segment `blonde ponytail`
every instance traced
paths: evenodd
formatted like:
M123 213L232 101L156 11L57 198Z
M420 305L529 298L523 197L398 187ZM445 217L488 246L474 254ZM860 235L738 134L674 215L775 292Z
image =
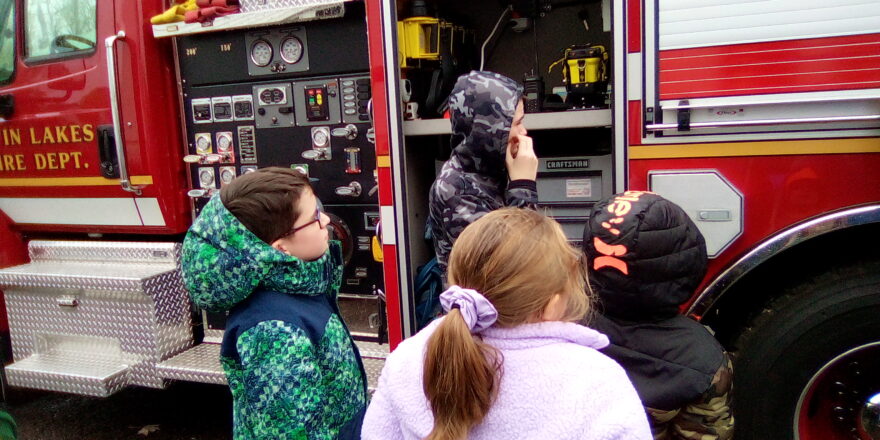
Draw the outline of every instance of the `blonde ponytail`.
M447 315L428 341L424 366L424 391L428 399L434 418L434 428L426 440L458 440L466 438L470 429L481 422L489 411L497 393L501 363L500 354L493 348L479 341L472 335L459 310L454 308Z

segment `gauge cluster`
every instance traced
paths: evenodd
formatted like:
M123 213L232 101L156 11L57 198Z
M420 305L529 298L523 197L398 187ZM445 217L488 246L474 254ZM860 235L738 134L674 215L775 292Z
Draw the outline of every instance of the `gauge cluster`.
M249 76L259 76L309 71L309 61L305 27L299 26L275 29L270 29L250 32L245 35L245 43L247 50L248 72Z
M378 166L369 110L372 95L367 54L365 13L362 2L351 2L344 17L310 22L182 36L177 39L179 80L187 146L182 160L187 164L193 215L197 215L209 200L237 177L265 167L277 166L299 170L308 175L331 220L328 230L344 245L345 259L341 292L356 310L376 310L375 291L382 288L382 266L374 257L374 237L379 215L377 176ZM369 321L357 322L361 314L347 312L342 300L340 306L353 328L365 333L375 332Z

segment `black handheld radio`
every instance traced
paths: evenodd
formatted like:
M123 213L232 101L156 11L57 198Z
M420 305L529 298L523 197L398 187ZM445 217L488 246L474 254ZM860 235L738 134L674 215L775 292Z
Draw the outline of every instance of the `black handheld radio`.
M524 113L536 113L541 111L544 98L544 85L542 77L539 75L532 73L533 74L526 75L523 81L524 89Z

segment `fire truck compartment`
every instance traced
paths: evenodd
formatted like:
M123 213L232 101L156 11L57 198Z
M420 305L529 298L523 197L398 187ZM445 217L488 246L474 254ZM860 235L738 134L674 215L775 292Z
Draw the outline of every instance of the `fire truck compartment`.
M191 312L178 267L180 243L147 243L52 241L32 241L29 245L30 263L0 270L0 287L4 292L10 320L10 332L14 363L6 368L9 385L106 397L129 384L163 389L167 381L155 369L156 364L192 346Z

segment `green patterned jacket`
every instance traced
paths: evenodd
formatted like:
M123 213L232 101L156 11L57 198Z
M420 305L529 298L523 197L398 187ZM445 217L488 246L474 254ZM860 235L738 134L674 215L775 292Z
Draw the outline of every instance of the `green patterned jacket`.
M183 276L191 297L198 306L210 310L229 310L221 352L221 360L233 397L234 439L239 440L278 439L359 439L361 424L366 405L366 380L360 356L339 313L336 299L341 279L341 250L338 242L331 242L329 252L316 261L306 262L279 252L252 234L215 197L205 207L187 235L182 255Z

